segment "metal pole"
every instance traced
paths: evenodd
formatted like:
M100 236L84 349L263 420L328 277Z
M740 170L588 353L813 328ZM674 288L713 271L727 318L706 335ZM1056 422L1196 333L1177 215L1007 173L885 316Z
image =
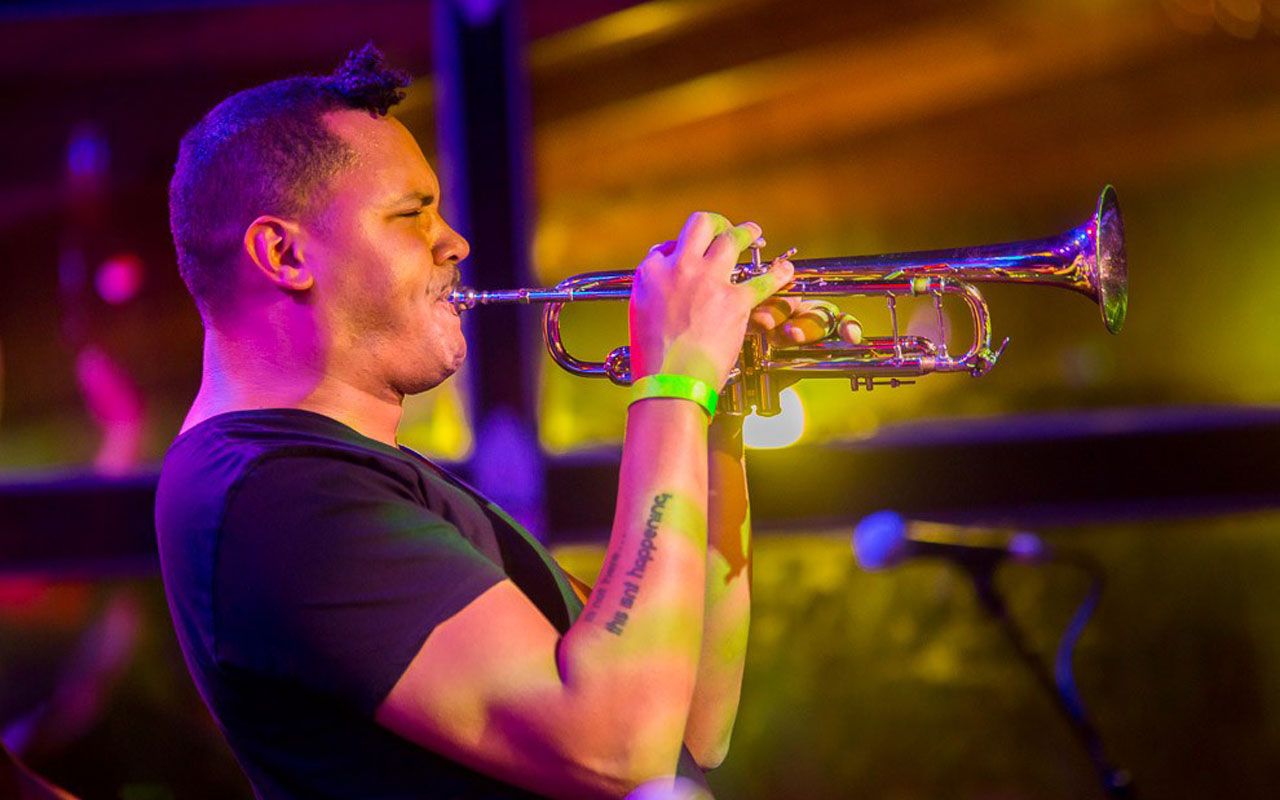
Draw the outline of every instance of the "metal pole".
M519 3L512 0L435 0L433 10L433 50L441 175L446 214L471 243L471 254L462 267L468 283L481 286L525 285L533 281L529 261L532 209L528 94ZM469 467L477 487L542 539L543 463L536 435L536 367L539 358L533 337L535 321L527 308L488 308L484 314L468 315L469 356L476 444Z

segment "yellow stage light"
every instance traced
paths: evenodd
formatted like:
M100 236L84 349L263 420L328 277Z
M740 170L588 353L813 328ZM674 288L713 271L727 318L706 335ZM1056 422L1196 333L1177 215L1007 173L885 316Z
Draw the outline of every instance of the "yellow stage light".
M771 417L763 417L753 414L745 418L743 434L745 446L754 449L776 449L786 447L798 441L804 432L805 420L805 411L799 396L794 388L788 388L782 391L779 398L781 411L778 415Z

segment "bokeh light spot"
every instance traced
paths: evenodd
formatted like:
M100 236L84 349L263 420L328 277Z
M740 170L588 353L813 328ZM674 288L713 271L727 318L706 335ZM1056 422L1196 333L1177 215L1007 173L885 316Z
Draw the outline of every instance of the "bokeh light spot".
M781 411L778 415L771 417L761 417L755 414L748 416L744 422L744 443L746 447L754 449L776 449L786 447L798 441L803 434L805 423L805 411L799 395L794 388L788 388L782 391L779 398Z

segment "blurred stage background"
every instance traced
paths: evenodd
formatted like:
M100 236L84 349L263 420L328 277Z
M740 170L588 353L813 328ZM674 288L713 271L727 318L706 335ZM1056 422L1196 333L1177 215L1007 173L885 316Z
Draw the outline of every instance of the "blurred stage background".
M809 0L529 0L517 15L527 189L528 281L548 284L587 270L628 268L698 208L761 223L774 253L795 245L807 257L915 250L1041 237L1082 223L1104 183L1116 185L1127 224L1132 306L1122 336L1108 336L1090 304L1070 294L1012 286L984 290L1008 352L988 377L935 376L908 388L851 394L841 381L798 385L806 419L796 445L752 454L752 490L760 521L752 647L735 749L711 782L725 797L1070 798L1101 796L1085 756L980 608L963 573L925 562L874 576L856 568L848 544L852 523L876 507L952 522L1035 527L1054 545L1095 555L1111 582L1076 656L1080 687L1114 760L1130 768L1144 797L1271 797L1280 778L1280 410L1280 3L1270 0L902 0L893 4ZM156 468L198 385L201 328L173 265L165 193L180 134L228 92L296 72L327 72L347 50L371 39L417 79L398 113L449 182L451 165L440 149L429 2L52 1L11 3L0 10L0 149L0 717L6 743L43 772L89 798L246 797L250 794L188 682L155 578L149 503ZM611 505L626 393L604 382L571 378L513 333L507 342L480 341L534 371L524 413L537 423L532 518L581 578L593 578ZM485 427L474 368L409 406L403 440L483 480L475 442L504 440L502 425ZM1071 571L1010 565L999 583L1047 658L1085 588ZM595 358L626 341L623 307L567 309L565 339ZM881 302L848 303L870 332L885 329ZM472 271L466 281L484 289L511 285Z

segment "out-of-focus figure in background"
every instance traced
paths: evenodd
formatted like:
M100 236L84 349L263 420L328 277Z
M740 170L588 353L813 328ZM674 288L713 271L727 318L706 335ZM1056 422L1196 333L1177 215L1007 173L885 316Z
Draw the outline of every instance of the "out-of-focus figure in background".
M112 312L135 299L144 282L144 264L137 254L117 243L111 229L107 198L110 149L99 128L85 122L71 132L66 157L67 223L60 242L58 271L64 343L73 354L78 388L102 436L93 463L97 471L112 475L124 474L137 466L141 452L145 425L146 407L142 394L124 366L111 356L100 335L110 330Z
M45 645L15 652L34 655L5 665L7 672L28 676L0 688L0 738L7 749L21 758L38 758L56 751L84 735L100 717L111 689L130 663L142 622L140 604L132 591L109 583L57 579L41 575L11 575L0 571L0 623L10 637L43 641ZM109 146L99 127L85 122L71 130L66 151L65 192L66 223L59 243L58 276L63 341L73 362L78 388L101 437L91 464L94 472L108 477L126 474L139 466L145 429L146 405L139 387L101 339L111 331L112 314L135 299L144 282L142 259L118 241L111 227L108 190ZM37 784L18 767L12 776L27 789Z

